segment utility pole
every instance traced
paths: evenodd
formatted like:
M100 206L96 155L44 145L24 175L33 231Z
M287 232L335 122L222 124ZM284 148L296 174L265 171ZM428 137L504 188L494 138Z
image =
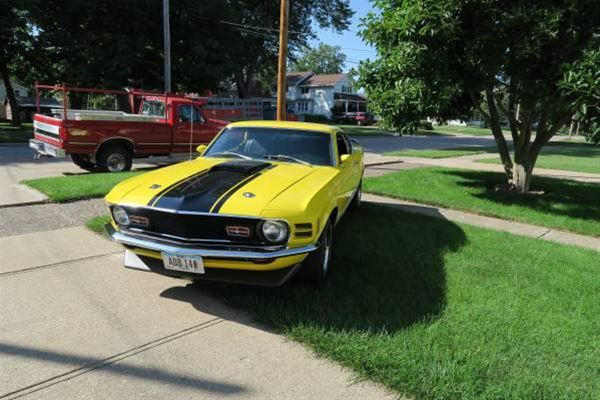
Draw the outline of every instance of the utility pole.
M280 17L279 51L278 68L277 102L277 120L282 121L286 121L286 65L288 41L288 24L289 0L281 0Z
M171 92L171 65L170 42L170 35L169 12L169 0L163 0L163 27L164 49L164 88L167 93Z

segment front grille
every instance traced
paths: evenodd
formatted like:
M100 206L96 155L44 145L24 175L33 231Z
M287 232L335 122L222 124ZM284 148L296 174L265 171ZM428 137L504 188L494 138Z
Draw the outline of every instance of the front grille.
M149 208L138 208L125 206L124 208L130 216L131 228L149 235L154 235L158 237L174 239L188 244L209 243L221 243L245 245L267 245L259 236L258 231L259 219L243 217L227 216L216 214L183 214ZM227 230L228 226L248 228L249 235L245 237L228 235ZM133 221L142 221L145 223L137 226Z

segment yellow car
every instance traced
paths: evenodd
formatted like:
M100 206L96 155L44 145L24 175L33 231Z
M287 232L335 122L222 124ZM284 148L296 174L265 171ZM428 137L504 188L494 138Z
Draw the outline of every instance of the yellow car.
M350 206L359 206L361 198L361 184L364 166L362 148L343 131L334 126L296 122L250 121L229 124L208 146L198 146L200 157L128 179L115 187L106 197L113 220L105 227L109 237L125 246L125 267L177 277L274 286L281 285L299 271L318 285L326 280L330 265L334 227Z

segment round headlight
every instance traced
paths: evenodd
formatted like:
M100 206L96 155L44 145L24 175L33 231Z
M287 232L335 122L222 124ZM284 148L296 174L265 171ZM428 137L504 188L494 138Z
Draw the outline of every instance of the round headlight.
M127 213L123 208L119 206L115 206L112 210L113 217L114 219L117 224L122 225L129 225L130 223L129 218Z
M284 222L267 220L263 223L261 228L263 237L268 241L274 243L280 243L285 241L288 237L288 227Z

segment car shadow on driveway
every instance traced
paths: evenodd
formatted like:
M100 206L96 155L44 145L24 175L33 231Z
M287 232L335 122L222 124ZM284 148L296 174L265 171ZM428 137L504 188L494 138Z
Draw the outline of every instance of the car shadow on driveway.
M434 319L444 312L446 304L446 276L444 264L444 254L449 251L456 251L467 242L465 234L458 225L444 219L412 214L388 206L364 203L359 210L350 212L344 217L336 229L335 250L330 278L323 287L318 288L296 279L279 288L268 288L216 283L203 283L184 287L167 289L160 296L187 301L200 311L215 313L213 309L197 295L198 291L210 294L236 308L250 311L255 318L278 331L289 331L298 326L313 326L318 329L337 332L350 330L378 334L385 332L390 334L418 322ZM219 315L226 320L232 315Z

